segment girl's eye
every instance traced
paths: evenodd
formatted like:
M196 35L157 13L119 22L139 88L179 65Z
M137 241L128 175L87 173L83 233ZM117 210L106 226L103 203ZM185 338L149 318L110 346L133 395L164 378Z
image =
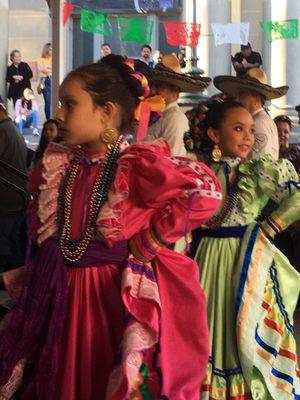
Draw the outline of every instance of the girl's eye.
M243 131L243 127L239 126L236 126L235 129L237 132L242 132Z
M74 103L70 101L67 101L65 104L65 106L69 109L73 107L74 105Z
M250 133L254 135L255 133L255 129L253 127L250 132L252 132Z

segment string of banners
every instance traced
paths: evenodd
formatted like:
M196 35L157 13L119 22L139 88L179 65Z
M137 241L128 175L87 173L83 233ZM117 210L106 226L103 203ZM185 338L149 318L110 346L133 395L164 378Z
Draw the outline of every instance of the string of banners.
M146 44L151 42L154 24L154 21L143 18L133 18L122 16L116 16L121 41L135 42L142 44ZM184 46L195 47L198 45L201 32L201 25L197 23L193 23L172 21L163 21L167 43L173 46ZM249 40L250 23L245 22L240 23L228 23L224 24L216 23L212 23L211 26L216 46L226 44L237 44L246 45ZM100 34L109 37L113 35L113 30L110 15L86 8L80 8L80 27L82 31L87 32ZM260 22L260 26L267 41L271 42L275 40L297 39L299 35L298 24L298 19L288 19L290 20ZM63 25L66 25L74 9L74 4L68 2L64 2L63 7Z

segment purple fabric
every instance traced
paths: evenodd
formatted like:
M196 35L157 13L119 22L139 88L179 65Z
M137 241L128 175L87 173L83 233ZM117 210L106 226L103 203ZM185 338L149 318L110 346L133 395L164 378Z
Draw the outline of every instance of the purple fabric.
M32 367L29 382L25 382L23 394L35 391L38 399L50 400L54 398L55 385L58 368L59 354L59 344L61 336L66 312L67 290L67 268L57 240L49 239L43 245L30 265L28 279L17 304L13 310L8 326L0 335L0 386L7 382L15 365L24 357ZM81 261L69 267L98 266L112 264L122 264L128 257L127 241L117 242L114 247L109 248L101 241L92 241Z

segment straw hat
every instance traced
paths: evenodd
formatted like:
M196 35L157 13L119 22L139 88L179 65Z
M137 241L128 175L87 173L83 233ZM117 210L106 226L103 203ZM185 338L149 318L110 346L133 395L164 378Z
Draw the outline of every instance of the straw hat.
M211 81L211 78L205 77L197 77L197 78L186 75L181 72L181 70L178 58L172 54L167 54L162 57L162 61L156 65L156 66L152 71L152 76L153 84L167 84L175 86L179 88L183 92L189 92L202 91L207 88Z
M24 99L28 101L34 99L34 95L32 90L29 88L25 88L23 92L23 97L26 98Z
M266 100L276 99L285 95L288 90L288 86L272 87L267 82L267 78L265 73L262 69L258 68L251 68L246 74L240 77L229 76L225 75L217 76L214 79L214 84L216 88L217 88L226 94L234 97L238 97L239 93L243 91L248 90L254 91L264 96Z

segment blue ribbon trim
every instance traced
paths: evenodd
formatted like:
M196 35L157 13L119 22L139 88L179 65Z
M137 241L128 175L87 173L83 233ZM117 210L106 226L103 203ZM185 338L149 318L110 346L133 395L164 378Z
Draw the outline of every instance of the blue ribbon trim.
M285 309L280 291L279 284L277 276L277 271L275 267L275 264L273 263L270 269L270 276L273 283L273 287L277 303L281 313L284 319L287 329L293 334L294 334L294 328L289 319L288 313Z
M242 269L241 274L240 282L237 297L237 301L235 307L235 312L234 316L236 321L240 306L243 295L246 282L249 268L251 259L251 256L255 243L260 226L256 225L253 230L249 239L248 246L246 252Z
M209 360L209 362L212 366L212 374L215 375L223 377L228 377L234 375L242 374L242 370L241 367L238 367L230 369L224 370L216 368L215 369L213 359L210 355Z
M270 220L268 217L265 221L266 221L271 228L276 234L280 232L280 229L275 226Z
M294 400L300 400L300 394L298 394L294 391L296 390L294 388L292 392L294 396Z
M265 350L270 353L275 357L273 358L277 357L278 353L278 351L267 344L260 338L256 330L255 338L257 343ZM278 378L282 379L288 382L292 385L294 384L294 379L293 377L282 372L274 368L272 368L271 373ZM293 392L295 395L295 399L299 398L299 396L295 394L295 390L293 388Z
M146 267L145 263L141 265L136 263L131 259L130 260L129 258L128 263L134 272L137 272L141 274L145 273L146 276L155 282L156 282L156 277L153 271Z
M293 185L296 189L300 190L300 184L299 180L298 182L293 180L289 180L291 181L286 182L285 187L286 191L288 189L289 191L290 196L291 194L292 189Z
M256 342L265 350L269 353L270 353L275 357L277 356L278 352L277 350L267 344L261 339L256 330L255 337Z
M229 227L207 228L198 228L197 231L200 237L224 238L242 238L248 226L229 226Z
M272 368L271 373L275 376L288 382L292 385L293 385L294 381L294 379L290 376L277 370L274 368Z

